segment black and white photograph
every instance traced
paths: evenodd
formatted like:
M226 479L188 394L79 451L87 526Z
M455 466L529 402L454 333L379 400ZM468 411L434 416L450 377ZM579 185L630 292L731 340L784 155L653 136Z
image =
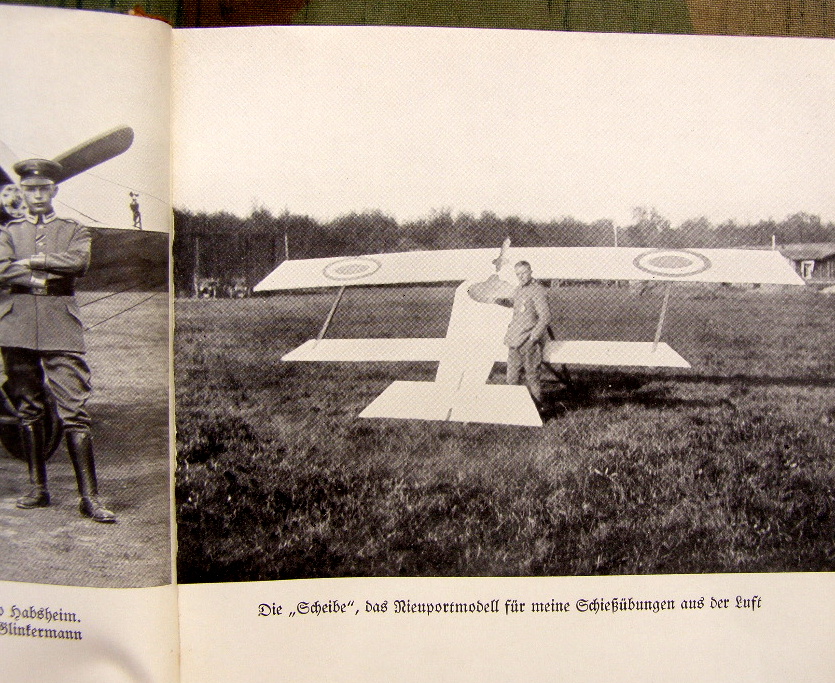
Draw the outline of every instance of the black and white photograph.
M835 567L835 469L835 176L835 120L831 115L835 75L814 41L429 29L266 29L177 35L174 105L174 234L177 570L180 583L352 577L580 576L832 571Z
M73 21L45 11L38 22L25 12L9 10L0 29L0 58L3 62L3 105L0 117L0 346L3 362L0 395L0 581L112 588L161 586L172 582L169 426L169 236L171 223L168 64L152 58L142 41L125 39L125 33L100 31L95 21Z

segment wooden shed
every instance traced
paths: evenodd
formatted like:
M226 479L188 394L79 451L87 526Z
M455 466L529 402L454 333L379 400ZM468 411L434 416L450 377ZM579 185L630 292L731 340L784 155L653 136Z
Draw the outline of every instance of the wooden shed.
M835 281L835 242L828 242L824 243L808 243L790 244L779 246L778 249L782 255L791 260L796 270L804 279L812 281Z

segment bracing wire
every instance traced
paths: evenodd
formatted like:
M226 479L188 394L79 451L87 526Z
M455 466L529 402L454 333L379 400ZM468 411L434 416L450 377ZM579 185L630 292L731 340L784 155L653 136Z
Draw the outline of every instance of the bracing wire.
M55 202L61 204L66 207L90 220L95 222L101 225L104 225L104 223L93 217L64 202L56 199Z
M149 301L160 294L165 292L155 292L137 303L130 306L98 322L88 326L85 326L84 330L87 331L92 329L127 312Z
M89 170L83 172L83 175L93 177L116 186L138 193L146 197L152 198L166 205L170 202L160 198L153 194L118 182L95 173ZM14 154L4 143L4 146L12 156L17 157L20 155ZM19 150L25 152L31 156L38 156L25 150Z
M144 286L145 283L140 283L121 290L115 291L79 305L79 309L108 298L134 290ZM159 285L152 286L151 289L156 289L164 283L160 283Z
M155 195L143 190L139 190L133 187L129 186L99 175L88 170L83 174L88 176L93 177L116 186L138 193L144 197L151 198L164 204L168 205L169 202Z

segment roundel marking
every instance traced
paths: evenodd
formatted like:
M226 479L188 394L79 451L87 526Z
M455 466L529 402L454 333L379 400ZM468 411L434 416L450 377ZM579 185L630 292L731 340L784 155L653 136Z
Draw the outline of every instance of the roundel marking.
M685 250L665 250L661 249L645 252L634 259L633 265L643 271L655 275L667 277L685 277L701 273L709 269L712 265L709 259L701 254Z
M360 279L368 276L376 272L381 267L381 263L371 258L365 257L352 257L339 260L331 263L326 266L323 271L324 276L330 279L340 281Z

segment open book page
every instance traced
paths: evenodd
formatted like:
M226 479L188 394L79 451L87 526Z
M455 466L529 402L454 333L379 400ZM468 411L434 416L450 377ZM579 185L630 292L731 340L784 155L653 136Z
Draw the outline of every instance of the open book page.
M825 41L598 35L437 29L265 28L174 32L177 487L182 676L186 682L237 680L773 680L830 678L835 667L832 595L833 312L833 220L833 43ZM511 297L513 310L494 305Z
M170 28L159 22L100 14L2 6L0 12L3 107L0 111L0 179L3 184L0 328L3 362L0 471L0 652L5 680L106 681L169 681L177 678L177 619L172 554L169 435L169 323L168 264L170 225Z

